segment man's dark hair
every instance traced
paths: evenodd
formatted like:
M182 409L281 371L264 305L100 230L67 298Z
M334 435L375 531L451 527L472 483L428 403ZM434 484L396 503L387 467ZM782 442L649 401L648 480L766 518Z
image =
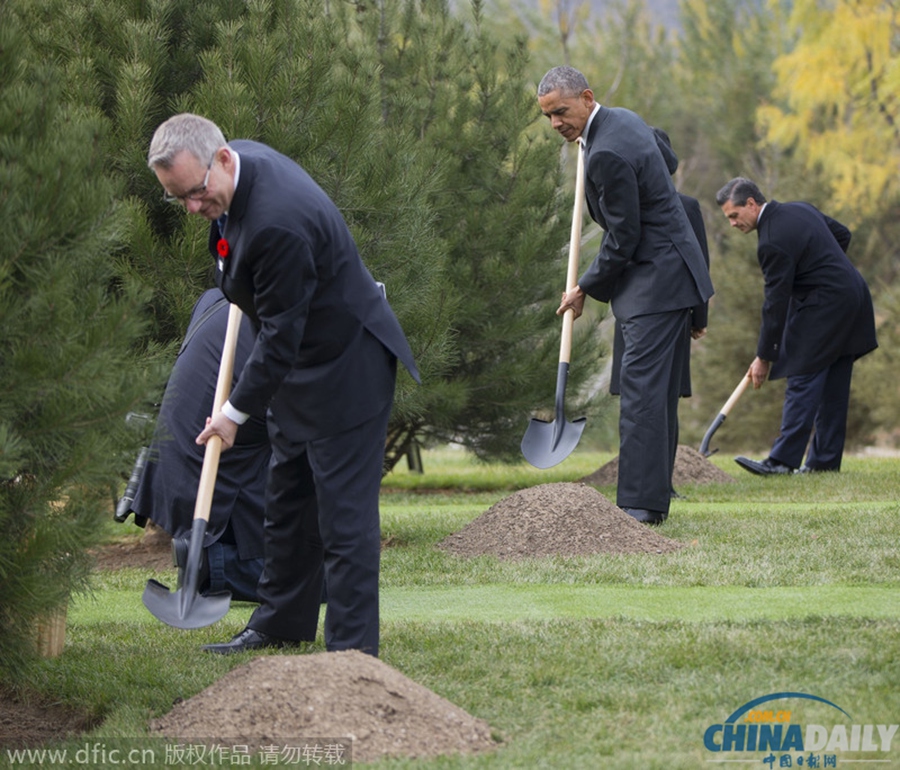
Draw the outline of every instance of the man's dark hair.
M716 195L716 201L717 205L722 206L726 201L730 201L734 206L745 206L749 198L753 198L756 203L760 206L766 202L766 198L761 192L758 186L752 181L743 177L738 177L732 179L721 188Z

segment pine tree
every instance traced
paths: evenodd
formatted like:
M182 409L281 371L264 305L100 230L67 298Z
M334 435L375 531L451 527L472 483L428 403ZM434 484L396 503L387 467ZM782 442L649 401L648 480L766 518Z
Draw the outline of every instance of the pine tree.
M560 325L553 312L564 282L571 201L558 192L566 169L559 165L559 140L536 128L540 116L527 72L524 41L500 48L481 27L481 5L474 5L474 24L463 24L444 3L387 0L379 6L324 3L320 0L272 0L247 4L216 0L197 6L182 0L164 4L123 4L115 0L35 0L24 13L50 31L39 34L41 50L62 62L74 93L108 116L114 128L107 140L108 162L135 203L129 206L131 241L124 254L133 276L155 285L153 339L163 345L178 339L195 296L211 281L204 223L164 205L143 157L154 127L172 113L187 110L205 114L223 127L227 137L260 139L300 162L323 187L345 215L371 273L386 284L390 300L408 334L425 382L421 388L401 373L392 421L388 466L397 461L416 438L457 439L485 457L517 458L519 442L535 404L552 408ZM573 411L586 406L575 398L580 385L595 371L599 356L590 320L579 323L569 397ZM79 44L55 48L50 41L64 33Z
M204 57L204 73L191 94L190 108L215 120L229 138L250 138L265 142L300 163L326 191L344 215L365 263L375 278L385 284L388 297L407 334L426 387L418 387L401 369L390 427L386 465L388 469L404 456L423 422L441 399L440 379L453 352L451 345L452 301L444 286L442 245L436 236L428 196L437 183L432 160L413 140L412 131L383 124L377 64L366 41L360 38L347 8L330 9L316 0L288 0L251 6L238 22L218 25L217 46Z
M483 457L515 459L528 417L536 404L550 405L554 391L559 327L553 311L564 281L564 258L571 201L563 199L564 217L558 216L558 143L533 132L540 115L524 69L528 59L522 41L502 51L479 27L481 8L476 4L474 28L455 18L443 2L385 2L379 5L320 6L316 0L254 8L236 25L223 26L216 50L207 57L203 83L194 91L194 102L228 128L230 135L259 137L302 163L334 199L347 218L369 266L387 284L392 302L410 338L426 384L418 389L402 377L391 425L388 467L417 439L458 440ZM572 397L594 368L598 356L588 355L572 380ZM578 353L595 349L587 321L578 338Z
M125 414L138 405L148 389L136 363L135 341L146 331L142 314L146 293L116 275L116 254L122 245L124 218L117 185L105 171L104 143L107 121L82 105L67 106L63 98L61 73L50 63L29 53L22 28L4 7L0 40L0 213L5 229L0 244L0 464L0 647L0 675L13 675L34 652L35 619L65 604L71 593L84 589L90 562L86 549L97 542L101 524L110 514L115 486L133 455L127 450L140 440L126 427Z
M443 409L431 411L421 433L436 441L458 440L482 458L519 460L519 445L532 410L540 404L552 414L560 325L554 312L564 287L572 198L560 193L565 169L559 165L560 140L539 129L541 116L528 72L527 45L521 39L501 48L482 27L482 4L473 1L469 25L454 16L442 0L400 1L360 15L369 39L379 41L386 123L395 130L410 126L433 154L442 184L428 199L436 214L436 229L447 250L446 282L459 300L451 320L458 342L458 355L443 381L450 397ZM578 324L566 406L582 414L591 408L580 390L596 371L600 356L594 322L586 316Z

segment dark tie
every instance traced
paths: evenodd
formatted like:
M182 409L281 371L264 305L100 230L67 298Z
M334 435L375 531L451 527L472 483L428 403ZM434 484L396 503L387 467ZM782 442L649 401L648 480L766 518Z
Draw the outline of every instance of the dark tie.
M225 230L228 216L227 213L223 213L217 220L219 231L220 237L224 238Z

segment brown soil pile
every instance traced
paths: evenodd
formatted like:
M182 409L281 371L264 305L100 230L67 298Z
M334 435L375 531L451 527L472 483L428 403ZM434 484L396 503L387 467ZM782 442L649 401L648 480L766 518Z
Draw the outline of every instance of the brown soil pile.
M198 695L177 704L169 714L151 722L151 732L181 741L196 738L228 745L304 746L327 740L333 752L339 742L351 746L350 759L361 763L385 756L420 757L488 751L496 746L487 725L372 657L354 651L305 655L264 655L236 669ZM462 557L489 553L504 558L588 555L598 553L668 553L683 546L631 518L594 489L582 483L556 483L525 489L505 498L459 532L446 538L438 546ZM74 711L46 704L27 704L0 690L0 747L38 746L91 728L93 720ZM104 570L132 567L173 571L169 536L150 525L144 536L106 545L95 552L96 568Z
M680 549L683 545L636 521L593 488L583 483L550 483L518 491L500 501L457 533L452 534L439 543L439 547L458 556L467 557L489 554L505 559L557 556L580 556L601 553L668 553Z
M673 486L680 486L694 484L727 483L733 483L735 479L717 467L697 450L685 445L678 445L673 473ZM593 473L581 479L583 483L599 486L616 485L618 472L618 456Z
M250 748L319 746L323 751L329 746L333 755L345 746L344 763L373 761L387 756L420 758L449 754L484 752L497 746L486 722L473 717L446 700L419 685L377 659L357 651L296 655L270 655L259 657L234 670L196 696L177 704L168 714L150 723L151 733L182 742L222 735L229 745L247 744Z

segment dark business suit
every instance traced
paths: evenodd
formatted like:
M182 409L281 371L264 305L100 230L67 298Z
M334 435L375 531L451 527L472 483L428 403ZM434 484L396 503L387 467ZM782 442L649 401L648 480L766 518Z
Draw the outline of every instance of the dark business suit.
M194 441L212 412L217 376L227 324L228 302L217 288L203 293L195 305L184 341L172 369L161 404L149 456L132 504L136 517L148 518L176 538L190 535L205 449ZM233 448L221 456L204 543L210 568L210 591L229 590L241 599L254 600L263 554L263 516L266 474L271 452L264 418L252 417L238 429ZM240 371L254 344L255 333L248 317L240 325L234 364L235 374Z
M850 230L806 203L769 201L762 210L757 225L759 263L765 279L765 294L757 353L758 358L771 362L770 379L788 377L781 431L769 457L794 469L800 466L812 429L816 430L806 464L814 470L839 470L843 451L853 361L877 347L872 299L866 282L845 254L851 238Z
M679 192L678 194L702 252L705 264L709 267L710 261L705 226L699 201L695 198ZM611 395L619 395L619 377L623 344L621 328L616 324L614 334L614 344L609 391ZM658 147L665 161L668 172L672 175L677 171L679 160L671 147L667 133L658 128L652 128ZM691 309L690 329L705 329L708 325L708 302L703 302ZM685 363L682 373L681 396L689 398L692 394L690 370L690 333L683 343L687 347Z
M378 584L380 541L378 503L387 423L393 400L397 357L418 380L409 345L382 291L363 264L343 217L319 186L294 162L264 145L249 140L229 143L240 159L239 178L223 233L214 222L210 234L210 251L216 256L220 236L228 243L226 258L217 257L217 281L226 295L254 320L260 332L229 400L240 412L266 414L273 451L266 501L266 563L259 587L260 605L247 627L284 640L314 640L323 578L329 587L324 637L328 650L355 649L378 654Z
M677 440L677 408L689 347L685 345L690 326L691 308L704 304L714 292L707 265L651 128L631 110L600 107L589 125L585 145L585 190L590 215L605 231L599 253L577 283L591 298L610 303L623 337L623 350L620 377L620 444L617 504L622 507L669 512L671 467Z
M691 309L691 315L689 326L678 343L679 347L675 352L676 360L682 360L680 395L684 397L691 397L692 391L690 362L691 346L691 329L705 329L708 324L708 302L703 302ZM699 201L691 196L680 193L678 195L702 251L705 264L709 267L709 254L705 226ZM621 361L624 342L621 324L616 323L614 331L614 342L609 391L611 395L620 395L620 381ZM658 128L652 128L654 135L670 176L676 172L679 162L666 132ZM676 421L674 432L669 437L671 453L670 476L670 486L675 464L679 433L679 426Z

